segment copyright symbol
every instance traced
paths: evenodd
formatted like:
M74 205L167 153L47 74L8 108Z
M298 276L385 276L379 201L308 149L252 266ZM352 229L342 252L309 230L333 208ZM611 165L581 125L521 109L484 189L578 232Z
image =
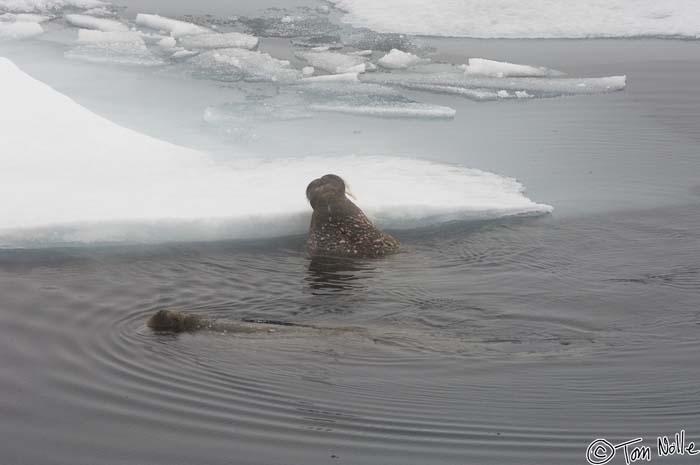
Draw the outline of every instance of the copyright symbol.
M604 465L611 461L614 457L616 452L613 444L605 439L600 438L591 442L588 447L586 453L586 460L591 465Z

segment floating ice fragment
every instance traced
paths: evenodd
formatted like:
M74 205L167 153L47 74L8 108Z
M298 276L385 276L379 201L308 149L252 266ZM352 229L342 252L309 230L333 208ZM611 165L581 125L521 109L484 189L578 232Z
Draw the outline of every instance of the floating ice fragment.
M493 91L498 98L498 91L523 91L534 97L551 97L565 95L590 94L611 92L624 89L626 84L626 76L616 76L597 78L502 78L467 76L461 73L449 72L430 73L426 72L413 72L411 73L382 73L366 74L362 75L362 81L403 87L410 89L432 91L462 95L471 98L475 90L479 93L486 91ZM489 99L477 96L478 100Z
M78 39L80 45L65 53L66 58L98 63L109 63L138 66L151 66L162 65L163 61L151 53L146 46L143 39L139 33L131 31L111 32L105 32L96 30L80 29Z
M18 22L6 23L0 22L0 41L5 40L12 40L25 39L44 33L42 26L38 23L34 22Z
M300 80L303 82L359 82L358 73L348 73L327 75L307 77Z
M23 22L38 23L42 23L52 18L50 16L34 14L26 13L15 14L13 13L6 13L0 15L0 21L15 22Z
M420 64L428 62L429 60L421 58L411 53L404 52L397 49L392 49L390 52L378 60L378 64L383 67L389 69L405 69Z
M311 110L318 111L342 113L363 116L368 116L390 118L414 118L437 119L453 119L457 111L451 108L443 106L413 102L395 102L386 104L366 105L322 104L314 104L309 107Z
M165 37L157 42L157 45L161 47L166 49L170 49L175 47L177 43L175 39L172 37Z
M109 19L98 18L86 15L78 14L70 14L65 15L65 19L70 25L81 28L92 29L108 32L129 31L128 26L118 21Z
M306 66L302 68L302 73L304 77L309 77L313 75L315 71L315 68L311 66Z
M241 48L250 50L255 49L258 45L259 39L252 35L235 32L221 33L204 34L185 36L180 39L180 44L186 48L195 49L237 48Z
M301 78L301 72L292 68L287 60L279 60L266 53L235 48L226 49L218 49L202 53L191 59L190 63L194 66L198 74L209 78L227 81L236 81L240 80L255 81L288 82Z
M213 31L195 24L169 18L153 14L138 14L136 18L136 24L156 30L162 30L177 38L182 36L202 34L210 33Z
M461 67L467 75L476 75L496 77L545 77L564 76L562 72L542 67L538 67L490 60L481 58L470 58L467 65L462 65Z
M184 50L179 50L172 54L170 57L174 59L187 58L194 56L198 54L198 52L186 50L187 49L182 49Z
M321 69L329 73L340 74L351 72L364 72L364 67L361 71L358 69L352 69L357 66L363 64L368 60L364 57L355 55L348 55L336 52L324 51L326 52L315 52L297 52L296 56L301 59L306 61L316 68Z

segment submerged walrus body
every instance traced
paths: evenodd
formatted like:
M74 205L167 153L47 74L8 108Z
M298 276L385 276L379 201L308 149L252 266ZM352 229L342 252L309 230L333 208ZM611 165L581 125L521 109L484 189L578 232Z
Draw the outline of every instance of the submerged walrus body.
M332 174L328 174L311 182L307 188L306 195L313 209L313 212L307 244L309 255L317 256L372 258L381 257L399 252L400 245L398 240L376 228L359 207L346 197L346 189L344 181L338 176Z
M147 326L154 331L175 333L192 332L205 330L218 332L241 333L251 333L274 332L277 328L281 329L304 328L322 331L352 331L354 328L327 328L276 320L262 320L256 319L236 321L229 320L211 319L176 310L159 310L147 320Z

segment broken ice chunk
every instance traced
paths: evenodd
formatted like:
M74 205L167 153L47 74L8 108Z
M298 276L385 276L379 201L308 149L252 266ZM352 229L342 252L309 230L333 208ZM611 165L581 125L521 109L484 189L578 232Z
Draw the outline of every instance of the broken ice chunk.
M129 31L127 25L115 20L99 18L80 14L70 14L65 15L65 19L70 25L81 28L92 29L107 32Z
M392 49L390 52L378 60L378 64L383 67L389 69L405 69L420 64L428 62L429 60L421 58L411 53L404 52L397 49Z
M180 44L186 48L195 49L239 48L251 50L256 48L259 41L257 37L247 34L235 32L227 33L211 33L185 36L180 39Z
M324 51L326 52L297 52L295 56L309 63L316 68L321 69L327 72L335 74L339 74L351 72L365 72L364 66L362 69L356 68L358 65L362 65L368 60L364 57L355 55L348 55L336 52Z
M235 48L218 49L202 53L190 60L191 65L195 67L196 73L204 77L226 81L237 81L241 80L254 81L287 82L301 78L301 72L290 67L289 61L276 59L266 53Z
M152 14L138 14L136 18L136 24L156 30L160 30L168 32L173 37L179 37L189 35L193 35L211 33L211 30L197 25L195 24L156 15Z
M460 66L464 71L466 75L475 75L497 77L547 77L562 76L566 74L556 70L540 67L496 61L480 58L470 58L467 65Z
M99 63L112 63L126 65L152 66L164 64L162 60L151 53L148 49L139 33L130 31L124 32L105 32L96 30L80 29L78 39L80 45L65 53L66 58Z

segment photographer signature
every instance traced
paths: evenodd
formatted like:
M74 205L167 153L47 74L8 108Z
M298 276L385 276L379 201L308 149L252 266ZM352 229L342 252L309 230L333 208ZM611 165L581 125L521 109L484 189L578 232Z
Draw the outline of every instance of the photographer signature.
M596 439L589 444L586 451L586 460L591 465L604 465L612 461L618 452L622 451L626 465L639 461L646 461L648 462L652 460L652 450L650 446L639 445L644 439L640 437L617 444L614 444L603 438ZM684 429L670 437L666 436L658 436L656 444L656 455L659 457L665 457L675 455L688 455L692 456L700 453L700 450L696 450L694 441L686 442L686 434Z

